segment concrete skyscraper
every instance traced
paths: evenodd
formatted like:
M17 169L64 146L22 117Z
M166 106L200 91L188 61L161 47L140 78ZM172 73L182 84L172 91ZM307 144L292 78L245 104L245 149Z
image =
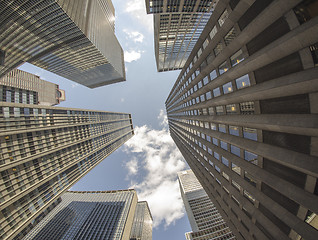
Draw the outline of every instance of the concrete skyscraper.
M58 85L44 80L40 79L40 77L33 74L22 71L18 69L15 69L0 79L0 101L9 102L23 103L28 104L35 104L51 106L56 105L65 100L65 91L60 89Z
M146 4L146 9L148 14L154 14L154 40L157 69L159 72L173 70L182 69L194 46L213 11L216 5L219 0L196 0L192 1L186 0L177 1L157 0L145 0Z
M186 239L191 240L212 239L219 240L228 239L226 240L235 239L235 237L212 202L195 176L192 170L186 170L188 171L179 172L178 177L180 188L181 194L192 230L192 232L186 233Z
M318 0L251 0L225 0L219 2L173 87L166 101L166 106L171 136L208 195L238 239L318 239L318 226L313 224L318 212L318 113Z
M133 226L135 213L137 208L137 195L135 190L119 190L115 191L69 192L64 193L61 197L61 202L39 223L31 231L23 240L63 239L94 240L100 239L115 240L128 240ZM146 239L151 240L151 238Z
M131 114L55 107L4 102L0 102L0 227L0 239L12 239L20 233L23 237L30 228L34 220L59 199L60 195L67 190L83 176L134 135Z
M93 88L122 81L125 81L125 72L123 51L115 35L114 30L115 12L111 0L84 0L80 1L72 0L41 0L37 1L27 0L23 1L13 0L0 0L0 20L1 24L0 31L0 78L25 62L27 62L88 87Z
M131 230L130 239L131 240L151 240L152 238L152 225L153 221L151 213L147 202L145 201L141 201L137 203L137 205L134 217L133 225Z

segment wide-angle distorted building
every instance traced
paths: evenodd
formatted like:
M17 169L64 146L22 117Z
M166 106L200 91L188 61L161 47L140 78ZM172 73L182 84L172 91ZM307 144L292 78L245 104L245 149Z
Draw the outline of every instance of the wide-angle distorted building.
M148 14L154 14L154 45L157 68L158 72L182 69L193 48L215 7L219 0L174 0L170 1L162 0L145 0L146 6L146 10Z
M122 81L125 81L125 72L123 51L114 33L115 27L115 12L111 0L85 0L81 1L71 0L43 0L37 1L29 0L23 1L13 0L2 0L0 3L0 19L1 25L0 30L0 78L25 62L27 62L88 87L93 88Z
M51 106L59 104L61 101L65 101L65 91L60 89L59 90L59 85L43 80L38 76L18 69L14 69L6 75L0 79L0 101L7 102L12 102L30 104L35 104Z
M201 240L205 239L222 240L226 239L229 240L234 240L235 237L231 230L227 225L218 211L208 196L202 186L198 180L195 176L192 170L185 170L187 171L178 172L178 178L180 189L181 195L187 214L191 227L192 231L185 234L187 240Z
M234 226L239 233L236 238L243 239L318 239L317 223L318 203L318 151L318 29L318 0L288 0L224 0L219 2L173 87L166 101L166 106L171 136L212 201L230 227Z
M32 239L32 240L55 239L81 239L86 240L91 239L95 240L99 239L116 240L129 240L127 239L151 240L152 226L152 219L144 218L146 209L150 213L149 208L143 209L144 202L138 202L136 191L132 189L126 190L102 191L68 191L61 196L61 202L39 223L22 240ZM146 227L147 235L141 234L143 232L144 220L149 221L149 228ZM130 238L134 228L138 238Z
M153 219L147 202L145 201L139 201L137 204L133 222L130 235L130 240L151 240L152 238L152 229Z
M121 113L45 106L5 102L0 102L0 239L20 239L58 203L61 194L67 190L82 177L130 138L134 135L131 114Z

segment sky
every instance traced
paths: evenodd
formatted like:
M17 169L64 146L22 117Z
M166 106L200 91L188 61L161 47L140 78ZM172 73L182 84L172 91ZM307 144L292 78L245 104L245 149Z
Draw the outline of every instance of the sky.
M184 208L177 179L177 172L184 170L189 168L178 150L169 134L167 118L165 110L165 101L174 83L179 75L179 71L162 72L158 73L156 69L153 34L153 15L147 15L143 0L113 0L115 11L115 33L124 51L126 74L126 81L93 89L88 88L66 79L53 74L29 64L22 65L19 69L39 75L42 79L59 84L60 89L66 90L66 100L58 106L88 109L131 113L135 132L134 136L97 166L70 189L80 191L111 190L134 188L140 201L148 201L153 218L153 240L185 240L184 234L191 230Z

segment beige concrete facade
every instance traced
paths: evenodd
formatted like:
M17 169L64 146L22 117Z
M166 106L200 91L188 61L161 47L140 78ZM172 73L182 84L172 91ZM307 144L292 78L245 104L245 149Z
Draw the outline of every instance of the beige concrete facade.
M318 188L317 142L318 132L317 103L318 81L317 77L318 55L318 2L314 0L310 1L284 1L280 0L252 1L243 0L237 1L227 0L218 3L211 17L167 98L166 105L171 135L185 158L209 196L231 228L235 228L240 233L235 236L240 239L317 239L318 229L310 225L308 220L317 214ZM221 18L225 10L228 14L227 18Z
M44 217L42 213L48 208L56 203L62 193L66 191L82 177L134 135L131 114L87 110L14 103L0 102L0 168L0 220L1 238L6 239L21 238L34 226L33 220L37 222Z

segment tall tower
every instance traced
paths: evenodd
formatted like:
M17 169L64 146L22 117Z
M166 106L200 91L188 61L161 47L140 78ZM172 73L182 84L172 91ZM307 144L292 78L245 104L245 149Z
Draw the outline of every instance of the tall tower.
M212 239L218 240L227 239L235 239L235 237L212 202L195 176L192 170L186 170L188 171L179 172L178 177L180 188L181 194L188 217L192 230L192 232L186 233L186 240Z
M125 240L129 239L130 234L134 221L135 212L137 207L137 197L136 190L129 190L103 191L91 191L77 192L69 191L62 195L60 203L39 223L22 240L64 239L93 240L99 239L116 240Z
M145 0L146 4L146 9L148 14L154 14L154 29L155 53L158 72L165 71L182 69L202 31L213 11L215 6L219 0L201 0L191 1L187 0L177 1L155 0Z
M147 202L145 201L141 201L137 203L137 205L134 217L133 225L131 230L130 239L131 240L151 240L152 238L152 225L153 221L151 213Z
M31 1L33 0L20 1L2 0L0 3L0 19L1 25L0 30L0 78L15 68L26 62L30 63L61 76L91 88L97 87L122 81L125 81L125 72L123 51L114 33L114 22L115 18L114 9L111 0L47 0Z
M37 104L51 106L59 104L61 101L65 101L65 91L60 89L58 85L44 80L40 79L40 77L33 74L22 71L18 69L15 69L0 79L0 101L9 102L23 103L28 104Z
M23 236L32 223L43 211L49 207L67 190L83 176L134 135L131 114L55 107L4 102L0 102L0 188L0 235L2 239L12 239L21 231Z
M316 221L318 212L318 163L318 80L318 0L303 1L265 0L246 1L228 0L219 2L173 87L166 101L166 106L171 136L208 195L227 223L234 226L239 233L234 235L239 239L318 239L318 233Z

